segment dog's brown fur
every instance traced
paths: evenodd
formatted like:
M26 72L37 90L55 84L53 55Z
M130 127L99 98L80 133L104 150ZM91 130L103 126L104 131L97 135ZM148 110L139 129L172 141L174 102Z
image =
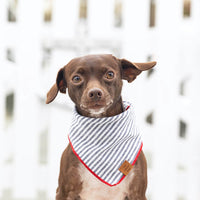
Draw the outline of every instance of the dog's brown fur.
M65 94L68 87L68 93L73 102L75 103L77 111L83 116L96 117L107 117L116 115L123 112L121 93L122 83L122 79L132 82L142 71L152 68L157 62L139 63L132 63L124 59L118 59L111 55L91 55L74 59L65 66L59 70L56 82L48 93L46 103L49 103L53 101L57 95L58 91ZM85 184L81 177L82 173L80 171L80 162L73 152L70 145L64 151L61 159L59 181L56 198L58 200L84 200L82 196L82 191L85 190L84 186ZM145 156L141 150L141 152L132 171L131 181L127 183L128 188L123 196L123 200L146 200L145 194L147 185L147 168ZM99 195L97 200L106 200L110 199L109 194L107 196ZM120 191L120 184L119 187L119 193Z

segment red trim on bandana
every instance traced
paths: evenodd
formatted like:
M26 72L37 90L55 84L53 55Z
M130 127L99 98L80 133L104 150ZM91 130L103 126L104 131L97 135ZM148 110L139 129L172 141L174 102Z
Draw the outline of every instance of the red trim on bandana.
M97 178L104 183L112 187L113 186L115 186L119 184L126 176L124 174L123 176L119 181L119 182L113 185L112 185L108 183L102 179L91 170L83 161L79 156L74 149L69 137L69 136L68 134L68 139L72 149L74 153L82 164ZM141 145L136 157L132 164L132 166L134 165L138 158L142 149L143 145L143 143L141 143ZM130 107L129 105L126 110Z
M127 106L126 110L128 110L130 106Z

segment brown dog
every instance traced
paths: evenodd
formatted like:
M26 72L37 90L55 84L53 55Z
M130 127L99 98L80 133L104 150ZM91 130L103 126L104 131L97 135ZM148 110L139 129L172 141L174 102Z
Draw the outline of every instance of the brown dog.
M132 82L142 71L152 68L157 62L139 63L132 63L124 59L118 59L111 55L90 55L88 56L76 58L71 61L58 71L56 82L48 93L46 102L47 104L53 101L57 95L58 92L65 93L67 88L69 96L75 104L78 113L83 116L95 118L109 117L117 115L123 112L121 93L122 85L122 79ZM147 185L147 169L145 156L141 150L138 158L131 171L121 183L115 186L111 187L100 181L91 173L86 168L79 160L73 151L70 145L68 145L63 154L61 160L59 180L59 185L57 189L56 199L59 200L134 200L146 200L145 194Z

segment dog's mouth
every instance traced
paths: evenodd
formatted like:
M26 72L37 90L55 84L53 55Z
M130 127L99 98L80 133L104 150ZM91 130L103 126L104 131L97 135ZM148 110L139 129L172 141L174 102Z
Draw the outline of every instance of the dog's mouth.
M105 113L108 108L112 105L113 101L111 100L108 102L99 101L97 102L90 102L84 103L80 105L81 109L85 110L86 111L91 115L89 116L96 117L100 117L101 115L101 114Z
M98 103L94 102L96 103L91 103L88 107L88 109L92 109L96 110L100 109L107 106L106 105L105 103Z
M106 102L102 102L98 101L100 102L89 102L83 103L80 105L81 109L85 110L94 109L92 110L97 110L107 107L108 104L104 103Z

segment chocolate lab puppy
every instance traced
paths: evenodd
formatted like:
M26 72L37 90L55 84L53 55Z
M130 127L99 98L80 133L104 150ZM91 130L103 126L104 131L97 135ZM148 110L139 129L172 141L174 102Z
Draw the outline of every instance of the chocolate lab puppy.
M106 155L102 149L104 145L107 141L118 141L117 145L111 145L116 147L115 152L119 148L118 143L124 140L116 140L123 134L116 129L124 122L119 120L119 116L123 115L130 110L129 106L125 106L122 100L121 94L122 84L122 79L126 80L130 83L143 71L152 68L157 62L137 63L133 63L123 59L118 59L111 55L90 55L73 59L58 72L56 82L52 87L48 93L46 102L47 104L53 101L59 92L65 93L68 88L68 94L75 105L76 117L76 123L72 124L71 132L75 134L69 137L70 143L63 153L60 166L59 184L57 189L56 200L146 200L145 194L147 185L147 166L145 157L142 151L142 145L136 150L136 156L129 163L125 161L122 166L118 158L126 154L125 147L121 148L122 155L120 154L115 157L116 163L113 168L117 167L117 171L112 173L104 169L108 166L102 164L100 157ZM99 130L102 125L101 120L109 123L117 121L117 125L108 125L112 131L107 134L104 127L102 138L98 140L99 135L95 131ZM85 141L92 141L91 148L96 148L97 142L101 143L100 148L92 150L91 155L87 155L87 153L84 149L89 144ZM99 174L92 169L93 162L98 159L96 170L99 171ZM108 146L105 150L109 150L109 154L103 157L109 157L113 152L111 151L112 147ZM118 164L123 168L121 172L118 169ZM92 124L97 119L98 125ZM128 128L121 128L122 132ZM137 134L132 138L139 138ZM108 163L113 157L105 161ZM109 139L109 134L112 135L112 139ZM76 147L75 144L82 144ZM102 151L104 154L97 154ZM89 157L92 159L86 162ZM122 144L127 145L127 141ZM141 141L137 144L142 144ZM131 148L128 149L132 152ZM96 164L93 167L95 168Z

